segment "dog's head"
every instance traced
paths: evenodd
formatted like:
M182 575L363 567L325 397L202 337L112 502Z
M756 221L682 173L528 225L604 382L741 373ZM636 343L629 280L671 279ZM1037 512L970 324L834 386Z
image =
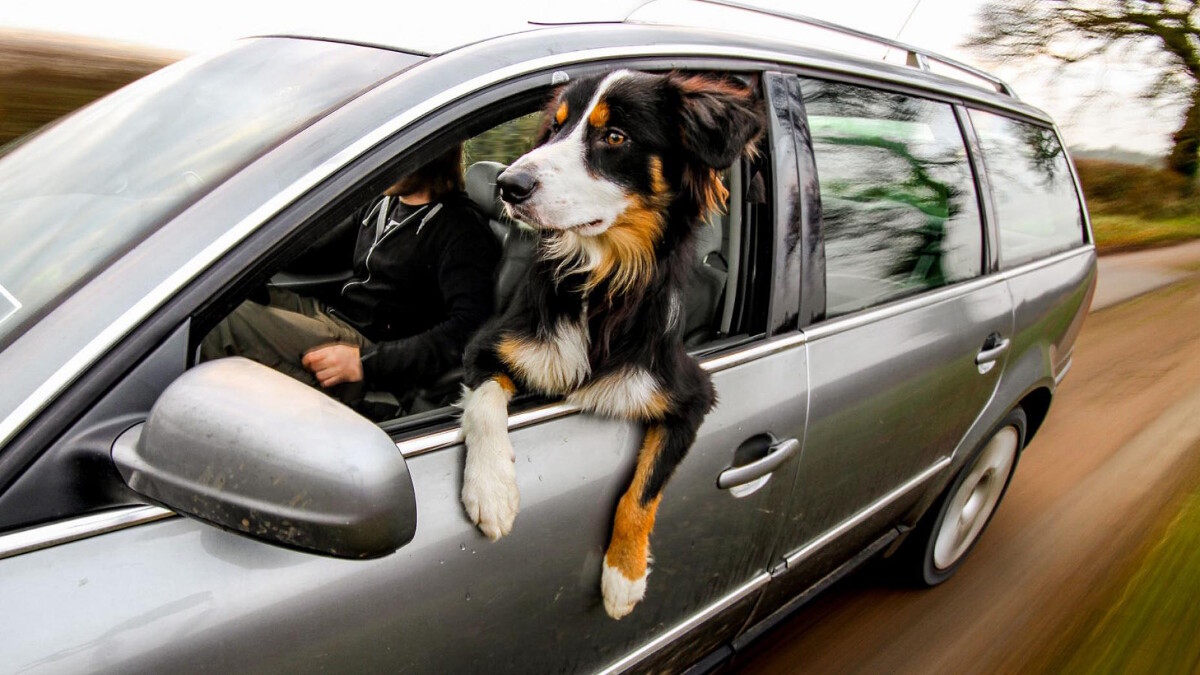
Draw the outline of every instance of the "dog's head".
M674 205L691 226L710 210L722 207L727 194L718 175L751 148L763 131L763 119L750 89L716 76L644 73L621 70L602 76L582 79L557 91L548 108L549 123L538 146L512 164L498 179L501 195L512 216L550 233L571 233L571 239L609 239L635 229L641 238L654 240L662 236L668 206Z

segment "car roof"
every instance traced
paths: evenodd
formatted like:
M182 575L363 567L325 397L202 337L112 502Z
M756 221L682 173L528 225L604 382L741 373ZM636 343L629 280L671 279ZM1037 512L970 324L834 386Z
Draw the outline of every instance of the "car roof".
M959 84L966 83L1015 100L1015 91L999 78L960 62L922 48L795 13L753 5L739 0L613 0L607 3L567 3L538 0L509 3L471 4L469 9L455 0L443 0L404 9L404 20L365 21L358 25L354 35L311 35L306 37L356 42L430 56L443 54L471 45L516 34L556 28L611 26L666 26L727 34L731 37L767 39L779 46L825 53L829 58L846 58L864 65L886 63L910 67Z

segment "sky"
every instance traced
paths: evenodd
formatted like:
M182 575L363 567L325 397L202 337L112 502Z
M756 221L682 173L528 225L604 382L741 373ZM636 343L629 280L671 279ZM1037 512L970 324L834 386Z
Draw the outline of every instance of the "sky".
M552 19L575 19L602 5L564 0L437 0L433 2L349 0L318 4L259 0L208 0L203 3L181 3L153 0L1 0L0 29L32 29L114 40L190 53L215 49L234 39L250 35L280 33L334 35L387 43L400 33L420 35L422 27L451 20L467 34L474 30L483 33L525 14ZM1116 59L1088 64L1068 74L1052 77L1054 67L1047 63L997 66L960 47L976 24L980 0L750 0L756 3L816 17L906 42L976 66L1005 78L1023 100L1047 111L1058 122L1069 145L1102 148L1111 146L1151 153L1165 153L1182 110L1141 100L1138 95L1150 81L1144 64ZM635 7L640 0L610 0L606 6Z

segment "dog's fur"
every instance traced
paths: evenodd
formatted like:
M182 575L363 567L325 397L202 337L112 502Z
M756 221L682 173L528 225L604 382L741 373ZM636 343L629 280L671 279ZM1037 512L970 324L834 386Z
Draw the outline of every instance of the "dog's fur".
M682 296L694 257L693 236L708 211L723 207L727 194L718 174L752 149L764 129L760 105L747 88L720 77L619 71L567 85L553 96L539 146L515 162L497 180L511 215L539 229L537 254L529 274L505 314L486 324L467 347L463 429L468 450L461 498L471 519L493 540L510 532L519 504L511 446L507 434L507 404L519 389L563 397L591 412L647 424L631 486L619 501L601 579L605 608L614 619L627 615L645 594L650 534L663 487L693 442L701 422L716 400L710 378L686 352L682 343Z

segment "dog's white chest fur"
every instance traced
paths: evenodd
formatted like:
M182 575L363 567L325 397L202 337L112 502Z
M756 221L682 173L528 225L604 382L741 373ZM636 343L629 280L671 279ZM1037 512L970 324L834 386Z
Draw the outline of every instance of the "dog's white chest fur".
M506 344L504 357L510 367L515 370L526 384L547 394L560 395L568 393L584 382L591 372L588 356L589 336L581 321L560 320L549 334L530 340L514 340Z

